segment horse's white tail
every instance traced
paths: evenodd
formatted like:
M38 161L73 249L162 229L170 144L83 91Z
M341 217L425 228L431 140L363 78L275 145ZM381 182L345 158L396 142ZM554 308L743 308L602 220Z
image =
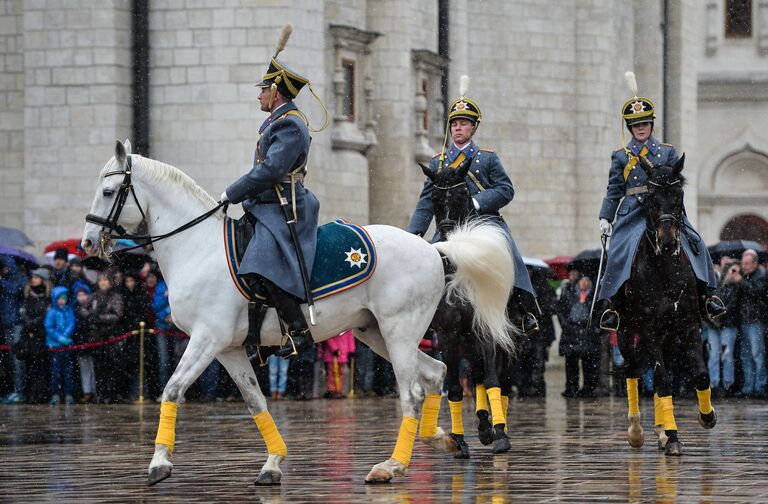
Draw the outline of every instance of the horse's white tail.
M474 309L473 328L479 337L493 342L510 353L515 352L515 341L511 335L518 332L512 325L507 317L506 306L514 281L514 262L507 237L501 228L494 224L475 221L458 227L449 234L446 241L435 243L435 248L447 257L456 270L447 283L446 292L449 301L458 300L470 304Z

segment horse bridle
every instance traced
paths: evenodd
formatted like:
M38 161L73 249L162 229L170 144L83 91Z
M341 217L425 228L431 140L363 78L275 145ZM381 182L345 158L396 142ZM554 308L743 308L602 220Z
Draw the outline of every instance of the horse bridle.
M445 218L436 224L439 231L442 228L447 228L451 229L456 227L459 221L450 219L450 207ZM433 190L447 191L458 187L465 186L469 189L467 182L465 180L449 186L440 186L434 185ZM472 215L472 213L476 213L476 210L473 208L468 215L468 217Z
M123 238L142 242L141 244L133 247L122 249L123 252L132 250L174 235L192 227L208 218L221 208L229 205L228 201L219 202L217 206L192 220L167 233L159 235L139 235L128 233L118 221L129 195L131 195L142 217L142 222L146 222L146 215L140 204L131 180L132 170L132 159L129 154L126 160L127 168L123 170L117 170L106 172L102 178L117 175L124 175L123 180L117 191L115 200L106 218L89 213L85 218L86 222L102 226L99 235L99 254L105 257L109 255L107 248L111 240Z
M661 247L658 234L658 229L661 224L672 222L671 223L676 225L676 232L675 236L676 244L676 249L673 255L679 255L681 247L681 238L682 218L672 214L662 214L656 219L650 218L650 224L651 228L648 227L648 220L646 220L646 228L645 233L654 248L655 255L661 255ZM647 181L648 185L656 187L663 187L662 184L650 181ZM680 184L680 180L665 184L669 186ZM653 239L650 238L652 233Z

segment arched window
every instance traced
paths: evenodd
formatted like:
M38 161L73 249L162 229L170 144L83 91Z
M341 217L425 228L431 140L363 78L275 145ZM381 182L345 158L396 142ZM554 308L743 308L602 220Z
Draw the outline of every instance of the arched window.
M758 242L764 245L768 245L768 222L756 215L752 214L743 214L735 217L726 223L720 234L720 240L749 240Z

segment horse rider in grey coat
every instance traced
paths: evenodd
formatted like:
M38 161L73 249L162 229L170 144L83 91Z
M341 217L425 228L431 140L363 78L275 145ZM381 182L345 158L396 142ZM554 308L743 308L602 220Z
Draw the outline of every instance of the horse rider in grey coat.
M613 151L606 195L599 214L599 226L602 234L611 237L606 269L599 288L599 300L610 301L610 306L601 314L600 325L604 330L617 331L620 323L624 299L620 288L630 278L633 259L645 231L646 222L642 204L646 190L647 178L646 167L672 165L678 161L678 155L673 145L661 142L652 136L655 114L653 103L647 98L637 96L636 81L633 73L628 72L626 76L633 95L622 107L622 116L632 137L628 144ZM713 265L705 243L695 231L684 213L684 226L685 232L681 233L681 245L691 264L698 280L697 284L703 307L703 314L712 320L727 311L721 300L708 294L717 286Z
M292 101L308 81L275 59L287 38L285 31L277 50L261 82L255 85L261 88L259 99L262 111L271 113L260 128L253 165L250 171L231 184L222 195L221 200L242 204L255 229L237 273L245 278L254 290L266 293L268 303L274 306L288 330L284 344L275 354L285 358L294 356L313 345L314 341L300 304L307 299L297 253L280 201L281 196L288 200L297 232L299 244L307 269L306 273L310 279L316 248L319 207L319 200L303 184L310 145L310 136L306 117ZM249 331L260 327L267 306L263 303L256 301L249 304Z
M447 125L452 141L446 153L445 148L431 159L429 167L435 174L444 169L457 169L468 161L471 166L467 174L466 181L472 195L474 207L480 215L501 227L507 235L514 260L515 270L515 282L511 302L521 305L514 308L510 313L524 313L519 323L525 333L535 332L538 328L538 322L533 314L538 311L535 299L536 294L521 255L506 223L499 213L502 208L511 202L514 196L514 188L497 154L491 150L478 148L472 139L482 118L480 109L476 102L465 96L463 89L460 96L451 103ZM433 182L427 177L407 230L422 237L427 231L434 217L432 198ZM440 233L436 230L431 242L439 241ZM467 77L462 76L462 88L466 87Z

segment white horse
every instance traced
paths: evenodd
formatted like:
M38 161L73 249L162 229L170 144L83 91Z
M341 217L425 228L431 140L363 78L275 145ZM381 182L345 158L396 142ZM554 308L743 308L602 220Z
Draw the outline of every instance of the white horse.
M420 238L394 227L376 225L365 226L378 252L377 270L368 282L316 302L317 324L311 330L318 343L353 327L355 336L392 363L397 380L403 417L398 440L391 458L372 467L365 482L384 482L407 472L424 395L440 393L446 366L418 350L418 346L448 285L455 296L476 301L478 326L486 328L489 336L507 349L514 343L509 339L505 303L513 283L513 264L505 236L493 226L482 225L460 231L447 241L433 246ZM226 369L238 387L267 445L268 457L255 483L260 484L279 484L282 474L279 465L288 452L271 416L243 344L248 329L247 303L232 282L225 255L222 212L216 214L183 232L154 243L156 257L168 286L173 322L190 336L189 344L163 392L158 432L147 481L151 485L171 476L177 406L188 388L216 357ZM124 203L118 223L130 233L144 223L152 236L175 229L216 206L216 201L177 168L130 153L130 143L117 142L115 154L101 171L90 215L114 218L110 211L121 198ZM81 244L88 253L104 253L104 245L112 245L102 225L87 223ZM261 341L264 346L280 345L282 336L274 309L269 311L262 329ZM458 272L450 282L446 281L440 253L447 256ZM423 442L447 449L441 430Z

